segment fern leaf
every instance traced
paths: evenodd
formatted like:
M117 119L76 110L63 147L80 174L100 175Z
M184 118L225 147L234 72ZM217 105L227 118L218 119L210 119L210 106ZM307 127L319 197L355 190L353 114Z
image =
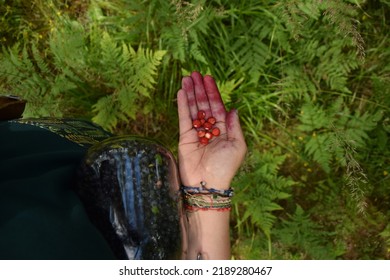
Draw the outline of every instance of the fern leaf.
M115 127L117 124L119 119L123 117L120 112L118 108L118 103L115 101L114 96L110 95L111 96L105 96L99 99L97 103L93 105L93 111L95 115L92 119L94 122L105 128L111 129Z
M362 115L358 113L350 119L346 125L347 126L346 133L346 139L352 139L356 143L356 147L365 147L366 143L369 138L368 132L373 130L377 125L378 121L382 118L382 112L378 110L376 114L366 113Z
M328 114L318 106L309 103L302 106L300 117L301 124L298 127L299 130L311 133L310 134L309 139L305 144L305 152L315 161L322 167L325 172L330 172L330 166L332 155L329 150L329 147L331 139L331 134L324 132L319 132L318 130L326 128L330 125L332 120Z
M301 123L298 127L301 131L308 131L310 132L321 128L326 127L329 125L330 121L325 111L323 110L318 106L312 105L314 104L309 103L302 106L300 116L299 116Z
M136 115L138 108L136 105L137 95L134 91L132 87L128 86L125 85L117 90L118 100L120 108L119 108L122 113L134 120L136 119Z
M34 61L36 64L39 70L42 74L43 75L47 76L51 76L52 74L49 68L49 65L44 60L40 54L35 44L33 43L31 47L32 52Z
M278 176L278 170L280 165L284 162L285 158L284 156L275 156L270 152L264 153L260 156L259 152L255 152L250 156L250 161L253 161L253 166L251 172L247 173L239 179L238 185L242 186L242 189L238 190L235 199L238 201L244 201L245 211L242 218L242 222L248 220L257 227L260 228L270 239L271 230L277 219L273 212L284 209L278 204L279 200L289 197L289 193L285 191L293 185L293 181L284 177Z
M305 152L312 157L314 161L315 161L322 167L325 172L329 173L331 169L330 166L331 161L332 157L332 154L329 147L331 142L331 139L329 134L322 134L318 135L311 136L310 139L306 142L305 147Z
M136 53L132 51L133 55L131 59L132 66L133 70L133 75L131 78L130 84L134 87L135 91L146 97L150 97L150 91L153 87L156 82L155 77L157 73L157 68L160 64L162 59L166 52L167 51L159 50L153 53L151 50L139 47ZM131 46L128 47L131 48Z
M304 255L298 258L309 259L333 259L345 252L342 250L335 251L333 247L328 245L327 241L327 237L333 233L324 231L321 226L317 224L311 219L309 214L306 213L300 205L297 205L296 209L293 215L288 215L288 219L284 219L282 222L282 227L274 231L276 236L294 255L297 251Z
M249 73L251 81L257 82L261 74L261 73L265 72L264 69L268 55L268 47L262 41L255 37L244 37L237 40L231 48L231 51L234 55L235 59L233 60L236 64L240 66L243 73Z
M228 81L222 82L218 81L217 83L219 90L221 94L222 99L223 99L225 104L229 104L231 101L231 96L234 92L244 80L244 78L242 78L237 80L233 79Z
M186 57L188 42L186 36L183 36L183 31L176 27L167 27L164 31L161 36L164 41L165 41L167 49L168 50L170 55L172 55L174 59L178 60L184 63L186 61Z
M271 202L267 199L259 198L254 200L244 203L246 210L243 216L242 221L243 222L249 219L252 223L258 227L265 233L268 238L271 234L271 230L276 220L276 216L271 213L277 210L282 210L283 208L279 205L275 203Z

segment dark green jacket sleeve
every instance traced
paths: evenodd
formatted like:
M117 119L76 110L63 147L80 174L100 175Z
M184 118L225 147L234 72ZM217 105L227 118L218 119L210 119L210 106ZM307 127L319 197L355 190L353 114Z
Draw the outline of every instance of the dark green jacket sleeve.
M78 197L71 189L75 172L87 148L81 146L47 130L32 125L7 122L0 122L0 259L112 259L114 256L108 245L100 233L90 222Z

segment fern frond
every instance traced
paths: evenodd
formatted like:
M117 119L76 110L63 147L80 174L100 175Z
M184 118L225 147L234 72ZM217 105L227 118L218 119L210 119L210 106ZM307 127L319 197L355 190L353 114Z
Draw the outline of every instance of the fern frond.
M99 45L98 49L98 56L93 59L98 59L99 67L97 68L99 72L98 74L101 75L104 82L107 86L114 88L120 86L121 82L121 78L117 75L118 71L126 76L126 67L122 66L129 61L125 61L122 56L122 49L112 37L108 33L103 31L103 33L98 41Z
M116 92L118 97L119 107L120 112L134 120L136 119L137 108L136 103L138 96L137 94L132 87L128 85L125 85L120 88L118 88Z
M157 73L157 68L160 64L164 55L166 54L166 51L158 50L154 52L148 49L144 49L140 46L137 51L131 50L131 46L129 46L132 54L131 60L132 76L129 82L135 91L146 97L150 97L150 91L154 86L156 82L155 77Z
M305 146L305 152L310 156L322 167L325 172L329 173L331 170L330 166L332 158L332 155L330 151L330 147L331 139L329 134L318 134L320 135L313 134L306 143Z
M161 36L165 43L170 55L176 60L178 60L183 63L186 61L186 57L188 44L188 40L184 33L183 35L182 30L176 27L167 27L164 32Z
M265 235L269 238L271 234L271 230L277 219L277 217L271 212L284 209L279 205L273 202L270 202L268 198L263 198L262 199L260 195L259 198L245 202L243 205L247 208L242 218L242 223L248 220L263 231ZM256 187L263 189L260 185Z
M108 33L104 33L101 45L101 50L94 59L100 58L99 62L107 67L99 67L99 75L103 78L102 83L110 89L110 93L93 106L96 116L92 119L103 127L112 130L119 121L125 121L127 116L133 119L137 118L135 113L140 112L139 106L143 103L145 98L150 98L156 84L157 69L167 51L160 50L152 51L146 48L140 47L136 50L130 45L116 42ZM109 100L111 103L111 110L104 109L104 104L108 104ZM103 119L109 114L113 115L107 120ZM112 95L111 99L107 97Z
M229 104L231 101L231 96L234 92L244 80L244 78L242 78L238 80L233 79L228 81L223 82L219 81L217 83L222 98L225 104Z
M346 106L343 99L339 98L329 108L325 109L321 108L310 103L303 106L300 118L302 124L298 128L310 135L304 146L305 153L314 160L319 163L323 170L328 173L331 171L331 166L336 158L337 164L345 169L344 177L345 179L345 184L349 190L350 197L356 205L359 212L364 214L366 207L365 196L367 192L368 184L367 176L357 160L357 149L361 149L365 147L369 140L369 132L375 128L383 115L381 110L374 114L367 113L361 114L358 110L354 113Z
M333 234L324 230L321 226L317 224L311 219L309 214L306 213L300 205L297 205L295 212L291 215L289 214L287 219L283 219L281 227L274 231L278 240L283 243L292 254L296 254L296 252L301 252L302 256L298 256L299 259L333 259L345 252L340 250L335 251L333 246L327 242L327 238Z
M42 55L40 54L38 49L34 43L31 45L32 57L38 69L41 73L43 75L47 76L51 76L52 74L50 67L47 63L42 57Z
M50 36L49 44L50 46L50 52L53 56L54 63L60 70L63 65L72 66L76 68L81 68L85 67L88 49L86 45L86 31L82 24L76 21L72 21L66 18L61 18L58 23L58 29L53 30Z
M365 43L363 38L357 30L357 21L351 16L356 12L356 8L350 4L344 2L340 0L330 0L328 1L321 1L324 8L324 12L323 12L325 19L329 21L332 24L336 25L336 29L340 32L342 36L350 36L351 39L356 48L358 55L363 61L365 57Z
M301 131L307 131L309 132L329 126L330 120L326 112L319 107L311 103L307 103L309 104L304 104L301 109L300 115L300 119L301 123L298 127Z
M354 143L355 148L361 148L365 146L369 137L370 139L369 132L372 131L377 125L379 120L381 120L384 114L380 111L378 111L374 114L368 113L367 112L362 115L358 112L349 119L347 123L345 123L346 130L345 131L345 139L351 139Z
M315 79L319 82L324 81L331 90L349 93L348 85L349 73L359 67L359 62L355 55L351 53L343 53L341 44L343 41L338 40L334 40L331 47L327 47L329 48L321 54L321 58L320 62L316 67L314 73ZM340 61L341 59L343 62L340 66Z
M231 50L235 58L233 62L241 68L242 73L249 73L251 82L257 82L261 74L265 72L265 67L267 58L269 58L268 52L268 46L256 37L248 36L239 39L232 45Z
M241 188L237 191L236 200L244 202L245 211L241 220L243 222L247 220L249 221L264 232L268 238L270 238L271 230L277 219L273 212L284 209L277 203L281 200L289 197L288 190L294 183L291 179L279 176L278 175L278 170L280 166L285 160L285 156L275 156L270 153L265 153L261 154L256 150L251 156L250 161L253 161L253 165L250 172L240 177L238 184Z
M115 99L114 94L109 96L105 96L99 99L99 100L92 108L95 115L92 120L103 127L110 129L114 128L117 124L119 119L124 118L124 117L119 109L119 103Z

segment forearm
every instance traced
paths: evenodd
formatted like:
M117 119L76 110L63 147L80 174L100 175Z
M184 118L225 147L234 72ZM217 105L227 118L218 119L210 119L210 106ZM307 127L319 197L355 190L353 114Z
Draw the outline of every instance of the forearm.
M217 190L207 189L204 192L206 185L195 186L199 191L207 193L199 195L193 188L183 187L183 208L184 212L183 217L185 228L185 240L186 240L184 259L230 259L230 238L229 223L231 204L230 190L226 187ZM229 182L224 186L229 186Z
M183 259L230 259L230 246L229 217L231 205L230 200L232 193L228 191L231 182L245 156L246 146L236 110L226 111L225 107L215 81L211 76L203 76L199 72L194 72L188 77L184 77L182 81L182 87L178 92L178 105L180 136L179 143L179 168L181 182L188 188L183 188L184 195L183 199L185 212L182 217L183 227ZM207 143L202 142L199 127L194 125L194 121L207 120L203 128L208 131L206 124L210 118L214 119L213 123L208 123L219 130L218 137L211 137Z
M229 221L229 217L230 211L206 210L201 210L194 212L187 212L184 218L186 219L186 233L187 245L183 257L185 259L230 259L230 244Z

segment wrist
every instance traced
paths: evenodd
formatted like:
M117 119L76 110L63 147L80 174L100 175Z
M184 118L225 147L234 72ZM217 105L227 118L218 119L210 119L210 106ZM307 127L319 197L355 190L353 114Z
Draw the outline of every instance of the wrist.
M202 187L211 188L219 190L226 190L230 188L231 186L231 180L229 179L224 179L226 180L220 179L215 179L211 177L206 177L204 178L199 177L195 178L190 178L183 180L182 181L182 185L184 185L190 187L195 187L199 188Z
M206 186L208 184L202 180L199 187L195 186L188 186L182 185L180 189L183 197L184 207L187 211L191 212L195 212L199 210L207 210L230 211L231 209L231 198L234 193L232 188L224 189L217 189L212 187Z

